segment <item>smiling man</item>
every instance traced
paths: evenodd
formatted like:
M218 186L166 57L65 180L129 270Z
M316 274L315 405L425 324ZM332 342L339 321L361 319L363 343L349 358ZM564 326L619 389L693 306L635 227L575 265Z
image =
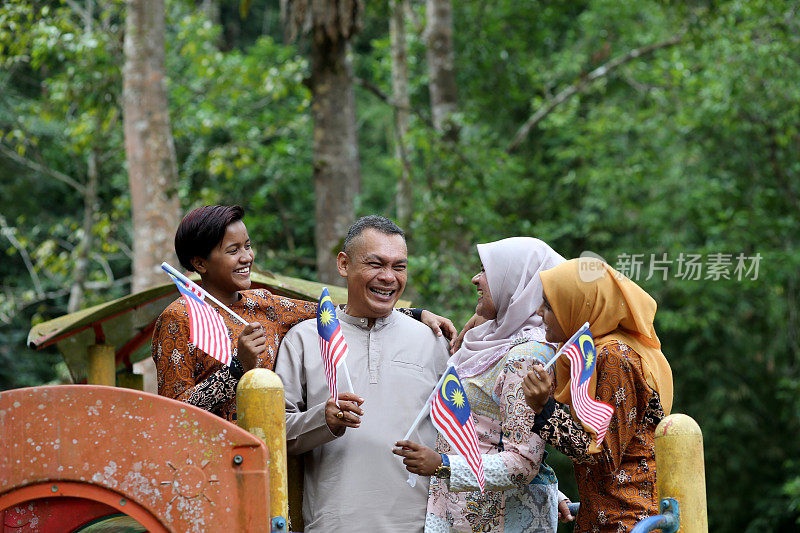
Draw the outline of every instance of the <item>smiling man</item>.
M305 321L290 330L281 344L276 369L285 386L288 451L293 454L305 454L303 513L306 532L410 532L423 530L428 492L428 478L421 478L413 488L406 482L408 474L400 460L391 454L392 445L406 432L446 368L448 344L423 324L393 309L406 286L408 261L404 232L389 219L373 215L359 219L350 229L337 259L338 272L346 280L348 291L347 304L336 311L350 352L345 360L355 391L339 393L339 405L331 398L322 365L318 333L315 320ZM432 447L435 440L435 430L427 417L414 437ZM340 379L339 391L347 391L346 380Z

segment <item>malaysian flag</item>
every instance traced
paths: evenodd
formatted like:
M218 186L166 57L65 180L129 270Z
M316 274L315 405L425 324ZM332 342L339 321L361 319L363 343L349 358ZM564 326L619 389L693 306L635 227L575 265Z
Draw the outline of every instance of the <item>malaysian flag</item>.
M614 411L613 407L605 403L597 401L588 395L588 388L590 380L594 372L597 355L593 339L587 323L573 335L573 340L564 350L570 361L570 386L573 408L578 419L596 433L596 443L599 448L602 443Z
M336 309L331 299L327 288L323 288L318 305L317 318L317 327L320 340L320 350L327 381L332 396L338 404L337 377L337 369L347 355L348 351L347 345L342 332L341 327L336 315Z
M441 382L441 386L434 396L431 406L431 418L434 425L456 451L464 456L470 468L475 475L482 493L485 486L485 479L481 454L478 447L476 431L471 415L471 411L467 397L455 368L451 366L445 373Z
M205 292L196 284L189 279L181 280L171 273L166 272L175 283L180 293L185 300L189 318L190 334L190 340L196 347L215 359L230 367L231 361L231 341L228 335L227 328L220 314L205 301Z

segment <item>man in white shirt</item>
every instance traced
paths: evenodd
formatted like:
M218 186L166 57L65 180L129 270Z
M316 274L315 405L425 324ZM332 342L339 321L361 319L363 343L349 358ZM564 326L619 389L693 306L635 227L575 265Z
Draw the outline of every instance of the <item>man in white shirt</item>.
M446 368L449 353L447 342L422 323L393 309L406 285L408 264L406 243L402 230L388 219L372 215L360 219L351 227L337 261L339 273L347 280L348 298L345 308L336 311L350 352L345 360L355 392L339 392L339 408L331 397L323 369L315 320L308 320L292 328L281 343L275 370L284 382L286 398L287 445L290 454L305 454L303 513L306 532L421 532L424 528L429 481L422 476L412 488L406 481L409 476L400 459L391 453L394 443L405 434ZM415 433L415 438L432 448L435 443L435 430L427 418ZM347 390L346 380L339 379L339 391Z

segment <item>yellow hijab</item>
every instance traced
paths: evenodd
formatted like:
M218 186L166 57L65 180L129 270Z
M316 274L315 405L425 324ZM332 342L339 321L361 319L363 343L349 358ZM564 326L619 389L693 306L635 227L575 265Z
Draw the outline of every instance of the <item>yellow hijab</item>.
M566 335L570 336L584 323L588 321L598 354L603 346L613 341L618 341L627 345L639 355L645 379L649 386L659 394L665 414L670 414L673 400L673 387L671 367L660 349L661 345L654 328L653 322L657 304L643 289L602 261L590 258L579 258L567 261L540 274L545 296L559 324ZM571 406L569 358L560 357L556 364L556 381L555 400ZM588 394L595 398L596 374L590 380ZM600 450L593 446L590 452L595 452ZM594 435L594 431L583 427Z

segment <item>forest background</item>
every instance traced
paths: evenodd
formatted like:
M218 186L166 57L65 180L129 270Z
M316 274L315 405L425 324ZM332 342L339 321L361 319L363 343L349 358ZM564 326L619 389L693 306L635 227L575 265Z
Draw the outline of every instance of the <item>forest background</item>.
M146 204L166 214L168 235L181 212L206 203L243 204L259 268L324 281L332 279L324 267L341 241L340 228L358 215L377 213L397 219L408 231L410 278L407 297L461 324L472 313L476 296L468 280L480 267L474 244L516 235L537 236L568 258L594 251L634 279L659 302L656 326L675 377L675 411L692 415L704 430L710 531L791 531L800 523L800 354L798 307L800 284L800 2L783 0L655 1L373 1L168 0L149 4L163 10L165 24L146 28L164 43L163 77L168 115L161 185L137 163L124 119L137 111L128 98L136 72L135 56L154 42L132 46L131 15L143 0L5 0L0 6L0 196L0 390L60 381L67 375L56 351L34 353L24 346L30 325L125 294L148 283L135 278L137 248L151 241L136 188L144 185ZM569 463L556 452L550 454L566 492L575 495ZM323 106L328 105L352 124L331 128ZM329 75L345 80L331 100ZM164 257L172 243L162 239L154 249Z

